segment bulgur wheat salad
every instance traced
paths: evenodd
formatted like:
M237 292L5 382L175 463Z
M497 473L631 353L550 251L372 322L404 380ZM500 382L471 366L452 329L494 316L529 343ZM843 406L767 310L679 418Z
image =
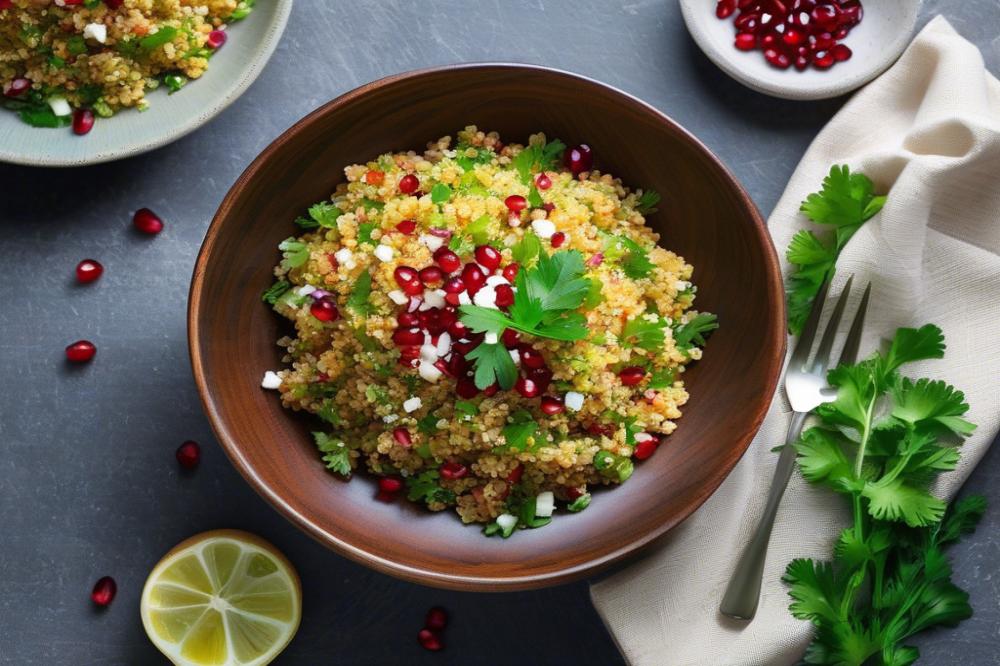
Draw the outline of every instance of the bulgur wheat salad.
M279 390L285 407L314 413L327 427L312 434L329 469L346 477L361 465L379 477L380 498L390 500L401 494L434 510L454 507L465 523L486 523L485 534L508 537L517 529L547 525L558 503L571 513L588 507L591 487L624 482L633 472L633 462L648 459L674 428L688 397L682 379L686 364L701 357L705 334L717 327L715 316L691 310L695 295L690 264L657 244L658 237L644 222L660 198L652 191L630 191L619 180L592 168L593 154L586 144L570 148L536 133L526 145L501 143L500 136L471 127L429 145L424 153L385 154L370 163L346 167L346 182L296 221L303 233L280 243L283 256L263 300L294 324L296 335L278 340L290 368L265 372L262 387Z
M0 80L5 108L18 112L23 121L35 127L58 127L72 125L76 134L86 134L92 128L95 116L108 117L125 107L147 108L146 91L165 85L171 93L205 73L213 53L226 42L226 24L249 15L255 0L0 0Z

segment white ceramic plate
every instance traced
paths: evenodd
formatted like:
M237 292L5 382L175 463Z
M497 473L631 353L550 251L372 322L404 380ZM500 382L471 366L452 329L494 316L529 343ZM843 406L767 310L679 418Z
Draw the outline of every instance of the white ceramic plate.
M853 28L843 43L853 50L853 58L837 63L830 70L807 69L801 73L793 68L779 70L766 63L760 50L744 52L734 48L735 29L733 23L734 16L721 20L715 16L716 0L680 0L683 17L690 33L703 52L728 75L754 90L777 97L800 100L820 99L838 96L860 87L880 74L896 60L910 41L920 9L920 0L862 0L864 15L860 24Z
M0 161L37 166L75 166L110 161L139 154L172 142L205 124L239 97L255 80L272 54L285 27L293 0L258 0L252 12L244 19L228 26L228 41L211 60L209 68L201 78L190 82L179 92L169 96L162 87L148 95L150 106L147 111L122 110L110 118L98 118L91 132L84 136L77 136L68 128L35 128L23 123L15 113L0 109Z

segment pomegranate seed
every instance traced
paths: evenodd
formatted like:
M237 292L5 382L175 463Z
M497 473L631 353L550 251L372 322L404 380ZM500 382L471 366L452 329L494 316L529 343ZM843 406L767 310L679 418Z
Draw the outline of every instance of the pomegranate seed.
M184 469L193 469L199 465L201 453L199 443L190 440L182 443L176 450L175 455L177 461Z
M100 278L103 273L103 267L98 261L91 259L86 259L79 262L76 268L76 277L78 282L83 283L88 283L93 282Z
M514 389L522 396L526 398L533 398L538 396L541 392L541 390L536 382L530 378L520 377L515 381Z
M565 243L566 237L565 233L561 232L555 232L550 239L551 246L555 249L560 247Z
M448 327L448 332L453 340L458 340L468 335L469 330L461 321L457 320Z
M537 369L545 366L545 361L540 352L529 346L525 346L520 349L520 358L522 365L530 369Z
M400 312L397 316L397 321L400 327L407 328L417 327L420 323L420 318L416 313L406 312Z
M31 83L29 79L23 77L19 77L12 80L4 93L6 97L17 97L28 91L31 87Z
M501 335L501 340L505 347L509 349L516 348L520 340L520 335L516 330L507 328Z
M466 290L466 286L461 277L452 277L445 282L443 286L444 291L449 294L457 294Z
M595 267L599 266L603 261L603 253L596 253L589 258L586 262L588 266Z
M788 46L795 47L804 42L807 36L801 31L794 28L788 28L785 32L782 38L783 42Z
M147 208L141 208L135 212L133 219L133 223L136 229L143 233L151 235L155 235L159 233L163 230L164 224L162 221L154 212Z
M402 221L396 225L396 229L400 232L406 235L410 235L413 234L416 228L416 221L411 219L407 219Z
M399 492L403 488L403 483L399 478L389 476L385 477L380 477L378 483L379 491L388 495L393 495Z
M464 399L470 399L478 395L479 391L472 380L466 377L461 377L456 384L456 392L458 396Z
M483 390L484 395L488 397L495 395L499 390L499 386L496 382Z
M404 287L414 281L419 280L419 274L417 270L411 267L403 265L399 265L394 271L394 278L396 282L400 287Z
M828 32L822 32L814 35L812 46L815 51L822 51L831 49L836 43L832 35Z
M846 38L850 32L850 28L842 27L833 32L833 36L837 41L842 40Z
M117 586L115 580L109 576L104 576L96 582L91 592L91 599L94 604L100 607L107 607L114 600L117 590Z
M461 260L456 253L446 247L442 247L434 252L433 257L444 272L449 274L458 270L461 266Z
M808 68L810 61L809 56L803 55L797 55L793 63L796 70L803 71Z
M318 320L324 322L331 322L337 320L340 316L339 311L334 302L325 297L314 301L310 307L310 313Z
M535 184L538 189L543 191L548 189L552 186L552 182L549 176L543 172L537 175L535 180Z
M455 373L453 372L449 363L441 359L436 360L432 365L442 373L448 376L454 377Z
M565 406L560 398L553 396L546 395L541 398L540 410L547 415L555 415L565 411Z
M828 69L834 64L835 60L832 52L829 51L817 53L813 61L814 66L820 69Z
M368 170L365 175L365 181L367 184L376 186L381 185L384 181L385 174L381 171L373 170Z
M419 179L414 174L407 174L401 178L398 184L399 191L405 194L411 194L415 192L419 189Z
M393 332L392 339L394 343L401 347L422 345L424 341L424 332L418 328L414 327L408 329L398 328Z
M768 63L777 68L782 69L787 69L791 64L790 58L784 53L776 49L764 49L764 56Z
M548 213L551 213L554 209L555 211L555 206L552 202L548 202L543 204L542 209Z
M813 23L820 29L827 32L833 32L839 25L839 18L840 12L838 8L831 4L818 5L812 10L811 15Z
M212 30L209 34L206 40L206 45L212 49L218 49L226 43L228 37L225 31L219 30Z
M729 16L733 14L736 8L736 0L719 0L716 7L716 14L717 18L722 19L728 18Z
M571 501L580 498L584 493L581 489L574 487L570 487L565 490L566 497Z
M646 460L655 452L659 444L658 440L654 437L637 443L634 450L634 456L639 460Z
M457 320L457 314L455 309L447 307L444 309L440 310L438 318L443 326L447 329Z
M397 443L407 448L412 447L412 440L409 432L406 428L398 427L393 430L393 437Z
M423 648L429 651L440 651L444 647L439 635L433 631L425 628L418 632L418 641Z
M467 475L468 469L460 463L452 461L443 463L439 470L441 478L449 480L455 480L463 478Z
M543 367L544 368L531 369L527 375L537 383L542 391L546 391L551 382L553 374L549 368Z
M515 297L512 287L507 284L501 284L496 286L495 291L496 296L495 303L498 308L506 308L513 305Z
M79 363L88 362L96 355L96 347L92 342L85 340L81 340L68 345L65 350L66 357L70 362Z
M435 285L441 283L444 279L444 274L441 268L434 266L428 266L420 270L419 275L421 282L425 285Z
M754 34L760 27L760 17L758 13L752 12L744 12L733 22L738 31Z
M447 624L448 619L447 612L442 607L434 607L429 610L425 619L425 628L435 631L443 631Z
M449 324L442 320L442 311L437 308L433 308L425 312L424 326L432 336L437 336L445 332Z
M506 478L507 482L511 484L515 484L519 482L523 476L524 468L523 464L519 463L514 469L513 468Z
M580 144L567 150L564 159L565 166L575 175L590 170L593 163L593 154L591 148L586 144Z
M445 239L450 239L453 234L451 230L444 228L437 227L433 227L429 229L430 235Z
M519 213L527 207L527 201L523 196L517 195L510 195L505 200L506 207L513 213Z
M502 258L498 250L488 245L481 245L475 248L474 255L477 263L491 271L496 270L500 265Z
M776 33L771 32L764 35L759 41L760 49L772 48L777 47L781 36Z
M614 426L607 424L591 423L593 424L588 425L586 429L587 433L596 436L612 437L615 430Z
M513 283L516 277L519 270L519 264L515 263L511 263L504 267L500 274L509 282Z
M750 32L740 32L736 34L736 39L735 46L741 51L753 51L757 46L757 36Z
M836 62L842 62L851 58L853 54L852 50L844 44L836 44L830 52Z
M420 350L419 346L402 346L399 361L400 365L412 367L420 356ZM420 337L422 342L423 338L421 333ZM395 334L394 336L394 342L395 340Z
M619 377L622 383L627 386L633 386L638 384L642 381L646 374L645 369L639 366L631 366L623 369L619 372Z
M104 0L104 4L108 6L112 10L118 9L123 4L124 0Z
M462 270L462 279L470 296L472 296L485 284L486 278L481 268L476 263L467 263Z

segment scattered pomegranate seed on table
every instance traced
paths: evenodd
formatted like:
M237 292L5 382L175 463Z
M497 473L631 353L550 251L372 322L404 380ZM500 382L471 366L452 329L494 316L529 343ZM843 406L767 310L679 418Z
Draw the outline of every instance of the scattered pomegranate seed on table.
M81 340L68 345L65 350L66 357L70 362L79 363L89 362L96 355L96 347L92 342L85 340Z
M218 49L226 43L228 37L225 31L221 30L212 30L209 34L206 40L206 45L212 49Z
M115 580L109 576L104 576L96 582L91 592L91 599L94 604L100 607L107 607L114 600L117 590L117 586Z
M178 463L185 469L193 469L197 467L200 461L200 454L201 456L200 446L197 442L189 440L182 443L176 450L175 455Z
M446 627L448 619L447 613L443 607L433 607L428 612L425 619L425 628L438 632L443 631Z
M438 651L442 650L444 646L440 636L434 631L425 628L418 632L418 641L423 648L429 651Z
M103 273L103 267L98 261L91 259L84 259L77 264L76 271L76 277L78 282L84 284L93 282L100 278Z
M143 233L150 235L155 235L159 233L163 230L164 224L160 218L151 210L147 208L141 208L135 212L133 219L133 223L136 229Z
M93 129L95 118L93 111L89 109L81 109L74 110L72 118L72 129L74 134L82 136L87 134Z

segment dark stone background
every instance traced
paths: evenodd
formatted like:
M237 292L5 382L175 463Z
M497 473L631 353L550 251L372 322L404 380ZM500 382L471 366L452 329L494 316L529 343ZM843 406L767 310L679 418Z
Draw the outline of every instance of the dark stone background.
M191 270L206 227L225 192L250 160L293 121L342 92L382 76L419 67L467 61L508 60L543 64L580 72L634 93L671 115L707 143L741 179L763 212L769 213L806 146L844 100L800 104L761 96L728 79L703 56L686 34L676 2L654 0L340 1L298 0L278 51L254 87L210 125L168 147L122 162L70 170L46 170L0 165L0 372L0 662L7 664L136 665L165 663L143 634L136 607L146 573L167 549L193 533L217 527L246 528L274 542L296 563L305 585L304 623L279 664L616 664L622 661L589 601L585 583L532 592L489 595L444 592L398 581L362 568L324 549L286 522L245 484L216 445L201 409L189 368L185 326L186 300ZM995 505L977 534L954 550L958 583L971 591L977 615L956 630L937 631L921 640L926 664L999 664L1000 453L993 451L973 474L968 490L987 493ZM995 0L932 0L925 2L921 24L940 12L980 47L993 71L1000 70L1000 4ZM447 605L453 617L444 654L425 653L414 640L427 607ZM130 212L141 206L152 207L168 222L165 232L152 240L129 230ZM116 577L121 591L110 610L95 613L87 597L94 580L105 573ZM179 475L172 451L185 438L204 444L203 464L193 475ZM81 369L64 366L63 346L82 337L99 346L97 361ZM103 261L107 272L97 284L78 288L71 277L76 262L89 256Z

